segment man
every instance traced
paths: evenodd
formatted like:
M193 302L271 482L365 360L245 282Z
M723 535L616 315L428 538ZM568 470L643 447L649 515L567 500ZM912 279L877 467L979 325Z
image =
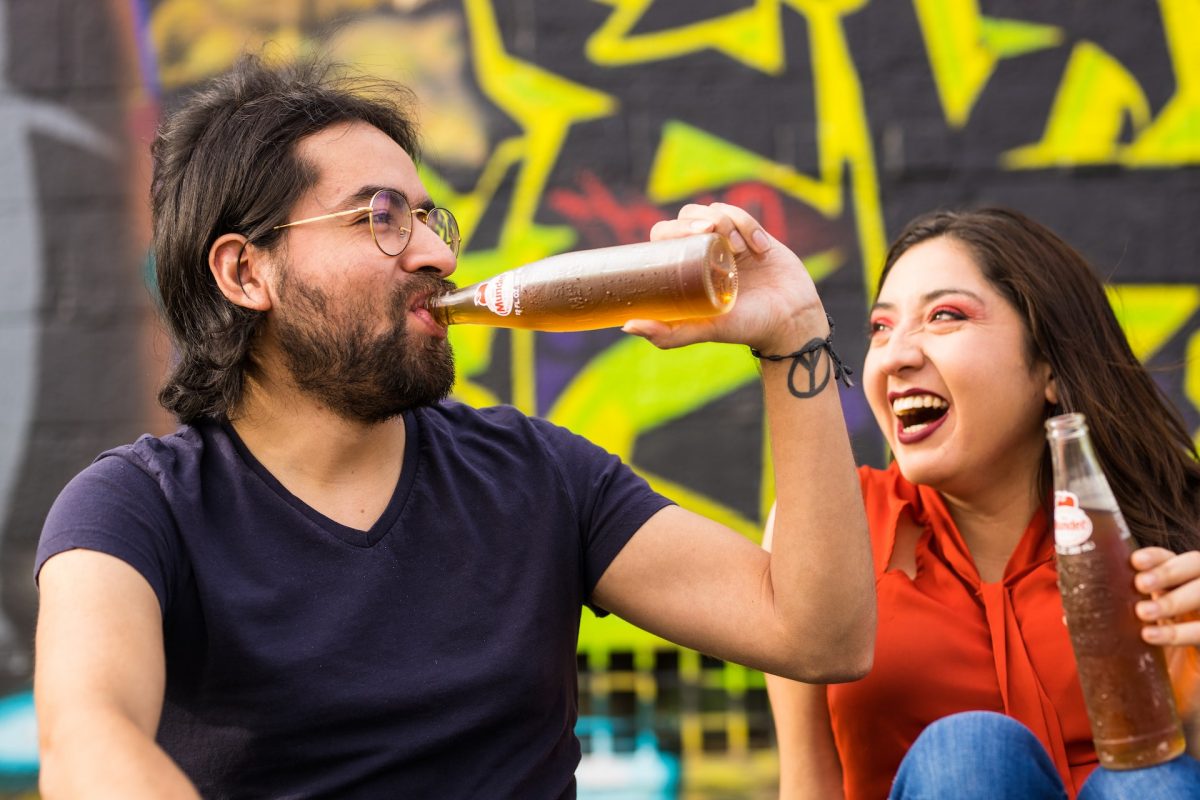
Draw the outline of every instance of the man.
M164 124L154 144L154 244L163 309L179 358L159 398L185 425L175 434L108 451L66 487L47 519L36 564L41 596L35 676L44 796L185 797L571 797L577 761L575 650L581 604L616 614L677 643L766 671L808 681L854 680L870 668L875 608L865 522L826 341L830 328L812 282L798 260L739 208L690 206L652 231L656 239L717 230L743 252L741 299L730 315L685 325L633 320L625 329L666 348L703 340L738 342L775 355L814 345L799 364L820 381L799 380L790 360L762 362L778 490L773 554L728 529L670 504L615 458L575 435L507 408L479 410L444 401L454 377L446 333L424 306L454 270L458 230L449 212L435 208L416 173L414 129L394 106L354 94L310 68L283 74L248 59L190 100Z

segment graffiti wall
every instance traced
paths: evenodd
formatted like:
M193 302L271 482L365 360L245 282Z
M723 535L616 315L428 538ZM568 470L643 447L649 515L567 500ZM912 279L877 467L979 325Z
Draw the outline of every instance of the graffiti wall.
M457 280L464 284L543 255L642 240L653 223L690 201L723 200L746 207L806 260L838 325L839 348L849 364L862 363L867 305L889 240L910 217L935 207L1012 205L1046 222L1084 252L1110 283L1113 304L1136 347L1194 430L1200 429L1200 9L1200 0L1117 3L942 0L5 0L0 18L0 399L0 790L26 791L37 773L29 690L36 597L29 570L42 518L61 486L102 449L172 427L152 398L169 351L153 320L152 287L146 278L148 145L158 115L248 49L286 60L314 51L414 88L425 145L423 177L439 204L453 208L466 234ZM473 404L510 403L576 430L623 457L662 491L756 539L772 496L754 359L736 347L704 346L650 355L647 344L614 331L552 335L463 327L452 331L460 368L456 397ZM585 613L581 649L581 794L641 786L639 796L701 796L702 791L769 791L775 765L762 676L669 647L611 618L598 622ZM886 456L860 390L843 393L858 460L879 465Z

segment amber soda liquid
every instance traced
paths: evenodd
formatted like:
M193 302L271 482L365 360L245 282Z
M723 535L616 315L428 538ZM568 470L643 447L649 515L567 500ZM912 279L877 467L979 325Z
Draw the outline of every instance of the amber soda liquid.
M706 317L724 313L731 309L737 294L737 272L733 253L724 237L710 233L686 237L559 254L503 272L487 280L457 290L430 301L430 311L444 324L475 324L546 331L578 331L620 326L632 318L668 321Z
M1145 597L1134 586L1135 571L1129 559L1135 545L1092 449L1082 414L1068 414L1047 421L1055 478L1055 545L1059 587L1098 758L1101 765L1112 770L1135 769L1168 761L1184 751L1185 742L1162 649L1141 639L1142 622L1135 615L1134 605Z

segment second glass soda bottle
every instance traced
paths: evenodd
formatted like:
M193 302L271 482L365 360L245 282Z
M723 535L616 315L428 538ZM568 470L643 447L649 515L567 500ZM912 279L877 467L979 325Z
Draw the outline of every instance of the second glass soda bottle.
M1136 590L1130 556L1135 545L1114 496L1092 448L1084 415L1075 413L1053 417L1045 423L1053 462L1055 547L1059 586L1100 765L1116 770L1144 767L1170 760L1184 751L1185 743L1162 648L1144 642L1140 634L1143 623L1135 616L1134 605L1145 596Z

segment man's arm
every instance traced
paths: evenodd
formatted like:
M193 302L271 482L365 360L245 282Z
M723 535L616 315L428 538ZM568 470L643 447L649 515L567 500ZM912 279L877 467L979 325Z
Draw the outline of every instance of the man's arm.
M663 509L644 524L612 562L596 586L593 599L599 605L652 632L683 645L777 675L810 682L856 680L869 670L873 654L875 602L869 543L860 489L829 356L822 352L810 371L802 365L789 376L791 361L762 361L762 377L777 491L773 551L769 553L728 528L677 507ZM655 225L655 239L714 230L732 239L739 254L739 298L730 314L702 321L670 324L635 320L625 328L664 348L704 341L741 343L768 354L787 354L829 334L828 321L812 281L796 256L770 237L743 210L719 204L684 207L678 219Z
M191 783L154 741L162 706L165 678L161 612L153 589L137 571L121 560L99 552L76 549L49 558L39 572L40 602L36 639L35 696L39 731L41 795L48 800L61 797L118 798L199 798Z

